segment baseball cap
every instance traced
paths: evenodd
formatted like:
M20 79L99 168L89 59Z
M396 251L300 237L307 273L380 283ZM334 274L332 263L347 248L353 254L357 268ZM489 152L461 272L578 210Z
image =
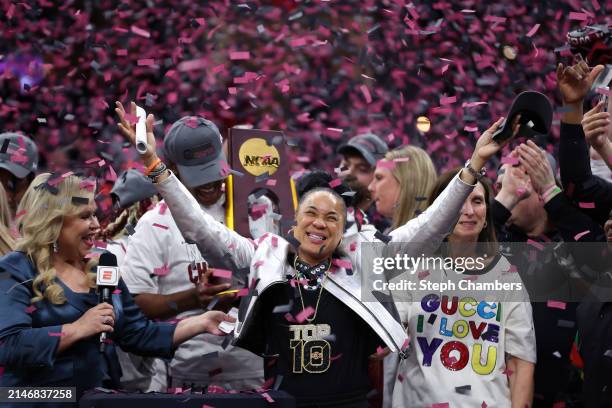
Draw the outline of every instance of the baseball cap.
M36 145L29 137L13 132L0 133L0 168L4 168L16 177L20 179L25 178L27 175L36 171L38 164L38 151Z
M368 133L364 134L358 135L348 140L348 142L339 146L337 152L341 154L345 154L351 151L357 151L371 166L375 166L378 160L383 159L388 150L388 146L376 135L372 133Z
M549 131L552 122L553 110L552 106L548 98L544 95L535 91L526 91L519 94L514 100L508 114L497 131L491 137L497 141L502 141L512 136L512 123L517 115L521 114L519 135L529 137L534 137L540 135L546 135Z
M181 180L189 187L195 187L224 179L228 169L225 156L222 149L222 142L219 130L211 121L198 116L186 116L175 122L169 130L164 140L164 148L167 158L177 165Z
M122 208L127 208L136 203L146 199L152 197L158 192L150 180L137 170L133 169L128 169L119 175L110 193L114 201Z

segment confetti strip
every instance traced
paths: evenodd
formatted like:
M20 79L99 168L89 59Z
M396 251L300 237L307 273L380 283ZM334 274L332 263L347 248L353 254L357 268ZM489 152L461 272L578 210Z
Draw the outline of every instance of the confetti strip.
M152 226L165 230L168 230L169 228L170 227L161 224L155 223L153 223Z
M212 276L213 276L224 279L231 279L232 277L232 272L233 271L215 268L212 271Z
M584 231L579 233L574 236L574 240L577 241L584 236L590 233L590 230L586 230Z
M310 305L296 315L295 317L295 321L301 324L302 323L308 318L314 315L315 311Z
M591 202L579 202L579 207L585 209L594 209L595 207L595 203Z
M540 24L536 24L528 31L529 32L525 35L530 38L531 37L538 31L541 25Z
M547 300L547 307L552 308L563 310L567 309L566 308L566 302L556 301L549 300L548 302Z

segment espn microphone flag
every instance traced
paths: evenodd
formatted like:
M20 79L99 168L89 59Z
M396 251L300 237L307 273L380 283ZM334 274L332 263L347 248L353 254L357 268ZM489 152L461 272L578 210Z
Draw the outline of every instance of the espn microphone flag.
M96 282L98 287L114 287L118 286L119 280L119 269L117 265L117 259L115 255L111 253L103 253L99 259L99 264L97 268L97 278Z

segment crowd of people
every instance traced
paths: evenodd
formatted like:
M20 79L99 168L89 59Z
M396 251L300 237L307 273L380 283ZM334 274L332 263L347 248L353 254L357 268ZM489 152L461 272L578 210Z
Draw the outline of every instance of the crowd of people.
M612 133L609 83L612 78L609 23L583 29L594 35L597 53L564 46L557 33L567 33L575 21L595 23L606 6L594 1L585 9L571 1L529 6L436 3L419 5L369 1L359 5L363 13L352 13L355 2L291 2L188 5L181 1L150 1L141 10L109 0L53 7L44 2L34 7L21 3L6 6L4 41L23 50L19 55L1 56L0 168L0 387L76 386L78 398L96 387L134 392L227 392L280 390L292 395L299 407L612 407ZM248 201L263 209L249 218L250 236L242 236L227 224L227 211L233 201L228 184L237 173L227 165L231 150L221 131L237 126L284 131L282 159L289 161L296 188L295 219L279 221L277 198L258 193ZM486 300L459 292L372 292L375 301L366 298L369 248L387 251L398 243L406 256L485 260L481 268L420 268L412 276L517 283L523 290ZM536 90L559 102L553 122L536 138L531 130L547 122L539 102L513 113L511 106L518 90ZM95 271L102 253L115 255L122 276L109 302L100 302ZM137 105L146 107L146 151L136 152ZM34 34L44 35L44 41L24 41Z

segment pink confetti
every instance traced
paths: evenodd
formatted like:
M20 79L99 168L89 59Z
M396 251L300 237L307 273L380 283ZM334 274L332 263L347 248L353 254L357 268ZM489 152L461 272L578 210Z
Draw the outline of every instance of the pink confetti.
M236 294L236 297L243 297L248 295L249 293L249 289L247 288L242 288L244 289L240 289Z
M154 267L153 273L154 275L162 277L168 275L170 271L169 265L165 264L161 266L163 267L155 268Z
M66 335L66 333L62 332L48 332L48 336L53 337L61 337Z
M269 403L273 403L276 402L272 398L268 393L264 392L265 393L261 393L262 397Z
M250 52L246 51L242 52L243 51L232 51L234 52L230 52L230 60L246 60L250 59Z
M333 179L330 183L329 181L329 186L332 188L334 188L342 184L343 180L339 178L335 178L337 179Z
M590 230L586 230L584 231L579 233L574 236L574 240L577 241L584 236L590 233Z
M167 230L169 229L169 227L158 223L153 223L152 226L162 229Z
M112 294L119 295L123 292L122 291L121 289L115 289L112 293Z
M483 401L481 405L481 408L487 408L488 405L487 405L485 401Z
M503 164L518 165L519 163L519 159L516 157L508 156L506 156L502 158L501 163Z
M293 316L289 313L286 313L284 316L285 320L286 320L291 323L297 322L296 321Z
M384 168L389 170L393 170L396 166L394 161L392 160L380 159L382 160L378 160L376 165L380 168Z
M147 31L140 28L136 26L132 25L131 28L131 32L137 35L141 36L145 38L150 38L150 33Z
M30 314L37 310L37 308L33 305L31 305L27 307L26 306L25 311L26 313Z
M232 271L223 269L219 269L215 268L212 271L212 276L213 276L224 279L231 279L232 277Z
M417 276L419 280L423 280L426 277L430 275L430 272L426 270L424 271L420 271L417 275Z
M488 22L497 23L505 23L507 19L506 17L501 17L489 15L488 15L484 17L484 21Z
M167 211L168 207L166 203L160 203L159 206L159 215L165 215L166 211Z
M448 402L443 402L445 403L435 403L431 405L431 408L450 408L450 406Z
M314 315L315 311L311 306L309 306L300 312L295 316L295 320L299 323L303 323L306 319Z
M480 101L476 102L466 102L462 103L462 107L467 108L475 107L477 106L484 105L488 104L488 102Z
M356 242L351 242L350 246L349 247L350 251L353 252L356 250L357 244Z
M277 180L275 179L267 179L265 185L268 186L272 187L276 186L277 182Z
M539 30L540 26L540 24L535 24L529 31L526 35L527 37L531 37Z
M456 96L452 96L450 97L441 97L440 100L440 105L448 105L453 104L457 101L457 97Z
M470 132L476 132L478 131L478 127L476 126L470 126L466 125L464 128L465 131Z
M554 308L562 310L565 310L566 308L566 302L556 301L549 300L548 302L547 300L547 307L550 308Z
M150 66L155 64L155 60L153 59L148 58L146 59L138 59L137 61L137 65L140 66Z
M17 219L21 217L27 213L27 211L26 210L22 210L18 212L17 212L15 216L16 220Z
M276 248L278 245L278 237L276 236L272 236L271 239L271 243L272 247Z
M589 18L588 17L586 13L573 12L570 12L569 15L569 20L585 21Z
M587 209L594 209L595 207L595 203L593 202L579 202L578 204L580 208Z
M372 102L372 99L371 94L369 88L365 85L361 85L360 88L365 100L368 104Z
M348 270L352 269L352 265L351 261L343 259L333 259L332 262L332 264L340 268L343 268Z

